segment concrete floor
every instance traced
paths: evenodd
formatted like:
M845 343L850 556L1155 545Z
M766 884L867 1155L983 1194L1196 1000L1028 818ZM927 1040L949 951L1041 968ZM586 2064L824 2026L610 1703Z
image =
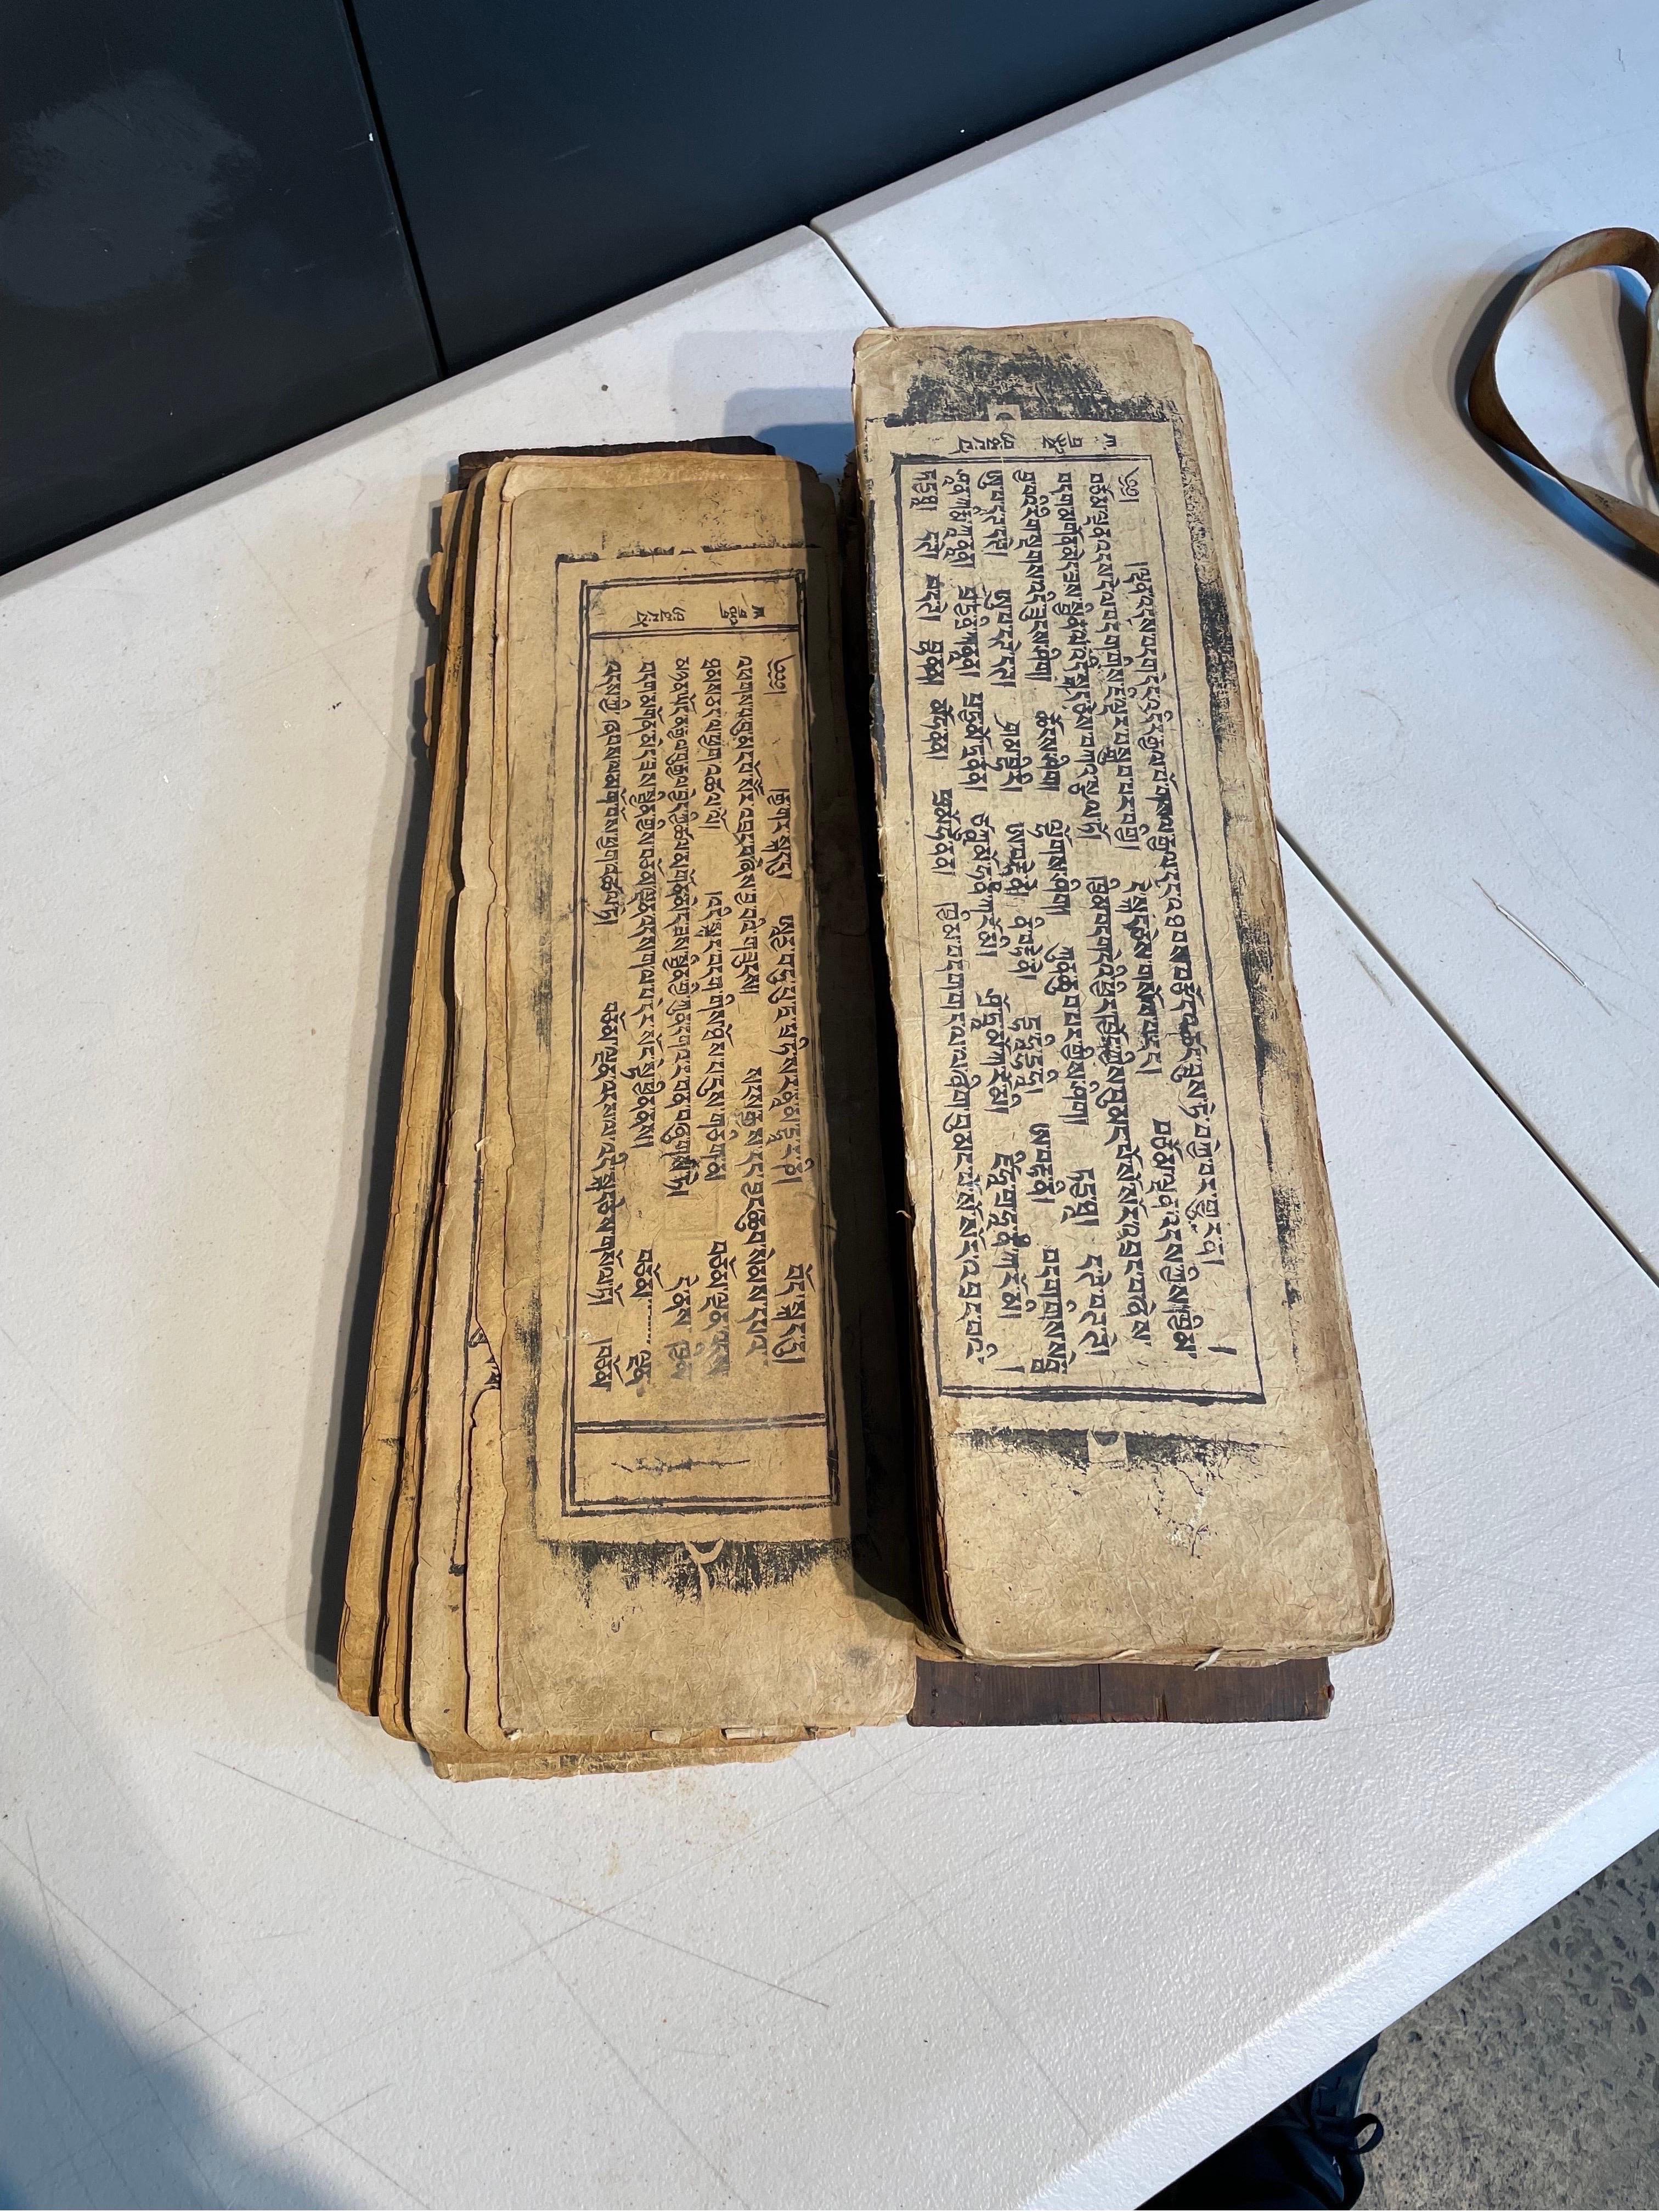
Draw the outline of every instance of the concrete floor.
M1388 2139L1367 2162L1366 2207L1655 2207L1659 2200L1659 1835L1650 1839L1386 2032L1366 2078L1363 2105L1383 2118Z

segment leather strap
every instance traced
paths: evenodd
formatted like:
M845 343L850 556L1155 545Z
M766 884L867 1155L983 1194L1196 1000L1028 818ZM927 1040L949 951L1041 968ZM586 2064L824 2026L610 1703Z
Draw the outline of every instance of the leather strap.
M1659 477L1659 349L1656 344L1656 325L1659 323L1659 240L1640 230L1613 228L1591 231L1566 242L1545 257L1516 294L1472 374L1468 394L1468 416L1475 428L1504 451L1548 475L1644 548L1659 555L1659 514L1558 471L1516 422L1499 391L1496 373L1497 349L1515 316L1549 284L1564 276L1597 268L1629 268L1649 285L1643 385L1644 453L1650 474Z

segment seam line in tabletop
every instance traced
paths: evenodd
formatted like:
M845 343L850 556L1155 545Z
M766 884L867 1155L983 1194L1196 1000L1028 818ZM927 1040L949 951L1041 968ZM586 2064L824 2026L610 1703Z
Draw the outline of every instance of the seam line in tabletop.
M43 1899L48 1898L95 1943L112 1955L121 1966L173 2008L168 2017L181 2017L199 2031L198 2040L213 2045L299 2116L305 2124L283 2148L289 2148L321 2131L422 2207L426 2203L405 2184L380 2166L332 2128L330 2118L342 2117L338 2112L320 2118L240 2057L221 2039L240 2021L231 2022L216 2032L204 2026L192 2011L173 1996L71 1905L60 1892L40 1881ZM118 2173L126 2179L109 2138L120 2127L129 2124L131 2115L100 2131L85 2108L21 2005L18 2012L86 2123L94 2145L101 2149ZM157 2095L155 2106L182 2149L200 2174L202 2170L182 2126ZM14 1848L0 1837L0 1847L23 1871L23 1862ZM143 2076L155 2062L152 2060L136 2064L134 2079ZM115 2028L130 2050L133 2048L118 2017ZM180 2046L182 2051L195 2048L195 2043Z
M718 2164L665 2100L659 2097L617 2041L589 2009L570 1979L560 1969L550 1952L564 1929L546 1939L532 1942L529 1948L489 1969L492 1977L530 1960L536 1960L550 1972L566 1996L640 2093L696 2157L717 2177L728 2199L746 2209L747 2202ZM473 1859L465 1862L486 1880L498 1881L505 1891L527 1892L530 1887L493 1874ZM501 1899L507 1911L527 1937L535 1934L513 1895ZM663 1942L665 1947L706 1964L725 1965L708 1955L649 1935L646 1940ZM436 1821L441 1831L459 1847L462 1840L434 1807L424 1808ZM727 1967L744 1979L758 1981L786 1996L794 1994L740 1969ZM404 1771L399 1765L397 1774L407 1794L411 1796ZM576 1924L589 1925L598 1915L589 1915ZM586 1909L571 1904L569 1910L585 1914ZM301 1802L315 1804L322 1801L301 1798ZM246 1776L246 1770L232 1769Z
M833 234L821 227L833 211L827 211L824 215L813 217L807 227L814 237L827 247L858 289L870 302L887 327L895 327L893 317L850 259Z
M926 1902L935 1891L914 1891L851 1820L844 1805L836 1804L810 1770L806 1777L830 1811L882 1869L903 1900L896 1911L910 1911L933 1941L946 1954L1046 2087L1055 2103L1088 2142L1095 2131L994 1995L986 1980L950 1940ZM883 1913L872 1925L878 1925L889 1916Z
M1428 1016L1644 1275L1659 1288L1659 1271L1555 1147L1442 1011L1293 834L1279 820L1276 824L1280 839Z
M198 1748L194 1756L252 1784L265 1789L421 1855L455 1867L483 1881L537 1897L560 1906L577 1917L575 1926L602 1923L748 1983L814 2004L820 2002L718 1957L674 1942L671 1938L612 1917L611 1912L583 1905L573 1899L504 1874L471 1857L444 1851L366 1820L319 1798L312 1797ZM575 1927L532 1943L507 1964L545 1952ZM9 1849L0 1838L0 1849Z

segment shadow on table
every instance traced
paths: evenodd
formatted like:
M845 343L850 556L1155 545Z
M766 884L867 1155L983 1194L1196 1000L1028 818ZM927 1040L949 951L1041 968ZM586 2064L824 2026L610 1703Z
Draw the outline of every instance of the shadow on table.
M780 453L811 466L832 486L837 483L854 444L854 428L850 420L793 419L808 410L798 406L791 410L791 419L767 420L751 434ZM836 395L814 392L804 393L744 393L728 412L732 415L772 414L780 404L788 410L791 402L834 401Z
M158 2001L156 2024L147 2027L121 2019L115 2004L77 1963L77 1948L93 1938L63 1904L52 1906L40 1892L50 1935L46 1942L3 1905L0 1911L0 2207L88 2205L104 2206L321 2205L335 2201L330 2191L309 2181L294 2160L239 2138L209 2083L223 2070L223 2052L181 2014ZM293 2135L303 2136L313 2124L295 2106Z

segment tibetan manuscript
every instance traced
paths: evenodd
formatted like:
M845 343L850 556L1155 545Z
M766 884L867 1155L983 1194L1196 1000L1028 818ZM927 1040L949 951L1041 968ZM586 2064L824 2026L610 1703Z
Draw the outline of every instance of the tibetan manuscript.
M1278 1657L1376 1641L1392 1617L1388 1563L1286 938L1261 715L1218 394L1207 359L1176 324L1131 321L1011 331L872 331L858 346L854 397L869 563L879 828L911 1208L932 1626L960 1649L984 1659Z
M856 1467L841 1376L838 1293L820 1041L811 751L847 745L839 705L833 500L808 472L784 460L684 455L612 463L518 463L501 472L495 690L504 831L498 862L507 1168L499 1250L500 1513L490 1534L500 1604L489 1723L522 1748L595 1730L787 1735L900 1717L914 1692L909 1626L861 1584L852 1565Z

